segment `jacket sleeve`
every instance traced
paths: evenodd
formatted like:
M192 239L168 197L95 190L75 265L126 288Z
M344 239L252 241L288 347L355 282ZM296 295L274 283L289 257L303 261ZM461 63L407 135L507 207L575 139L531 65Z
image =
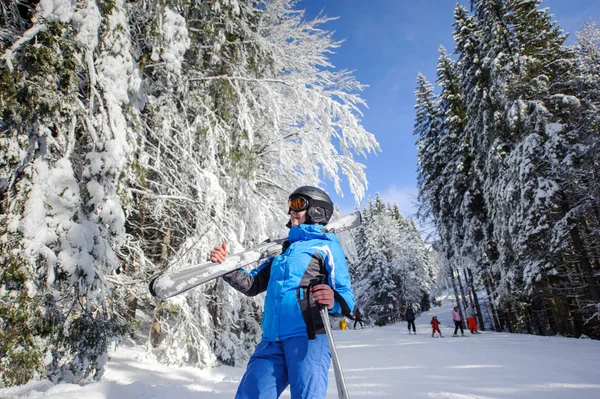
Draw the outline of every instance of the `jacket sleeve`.
M354 295L351 286L351 282L344 252L340 245L331 245L330 248L324 259L329 278L328 284L332 287L340 299L344 301L348 308L350 313L355 306ZM344 313L342 305L336 296L336 300L333 308L328 312L331 314L340 313Z
M266 291L270 276L270 272L273 258L270 258L258 267L248 272L241 268L224 275L223 279L231 286L242 293L248 296L254 296L263 292Z

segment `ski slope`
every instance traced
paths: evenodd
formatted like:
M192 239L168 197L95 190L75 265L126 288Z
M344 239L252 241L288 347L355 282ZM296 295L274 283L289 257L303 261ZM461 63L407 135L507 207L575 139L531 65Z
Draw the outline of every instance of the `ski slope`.
M334 332L351 399L368 398L428 398L461 399L536 398L543 399L562 398L577 399L600 398L600 342L587 339L574 339L488 332L466 337L452 338L450 307L447 305L417 317L417 335L409 335L404 323L380 328L369 328ZM244 369L228 367L205 370L164 366L156 362L141 349L118 348L110 354L111 359L102 381L82 387L70 384L53 385L47 381L34 381L20 387L0 389L0 398L92 399L171 398L180 399L233 398ZM429 321L434 312L443 324L441 328L446 338L432 338ZM333 370L330 370L330 382L327 398L337 399ZM290 398L288 390L281 397Z

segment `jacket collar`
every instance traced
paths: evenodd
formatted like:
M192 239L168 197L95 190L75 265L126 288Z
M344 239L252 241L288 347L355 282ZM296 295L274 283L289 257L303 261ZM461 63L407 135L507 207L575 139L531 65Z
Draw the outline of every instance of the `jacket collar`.
M315 239L319 239L333 241L338 242L337 237L332 233L326 233L321 231L324 226L317 224L314 225L310 224L303 224L291 227L289 231L288 239L290 243L298 241Z

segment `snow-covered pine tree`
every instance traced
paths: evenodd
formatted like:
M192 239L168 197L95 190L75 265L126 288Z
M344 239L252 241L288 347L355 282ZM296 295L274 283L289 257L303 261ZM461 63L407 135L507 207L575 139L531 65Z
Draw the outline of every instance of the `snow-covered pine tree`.
M506 288L509 305L522 316L516 320L516 330L532 330L532 306L538 314L543 306L535 302L535 293L544 283L538 283L548 272L561 263L563 244L551 239L561 213L569 212L568 207L562 206L565 196L564 180L559 175L561 160L572 158L571 145L573 141L571 133L563 128L566 122L563 115L573 112L578 106L579 102L570 89L557 84L570 68L572 56L563 45L564 37L546 10L539 9L539 2L506 1L496 5L502 10L486 11L483 2L476 11L483 29L487 32L487 44L496 40L493 51L485 54L498 54L490 64L492 82L490 91L496 93L494 97L498 103L498 114L503 126L491 147L491 152L501 148L500 156L488 156L488 169L498 171L496 176L489 174L485 190L494 228L494 236L499 244L499 264L502 269L502 288ZM522 288L533 292L525 301L518 298ZM582 254L585 249L580 247L577 253Z
M405 219L395 207L385 204L377 193L375 201L369 201L363 212L364 216L363 225L355 235L358 256L357 265L353 265L353 286L357 305L366 319L371 321L376 325L386 325L403 319L405 309L407 304L413 305L418 312L423 306L428 307L429 297L432 288L431 269L435 267L430 261L426 247L412 222Z
M392 268L390 264L394 259L392 249L389 245L394 238L399 239L398 231L392 218L386 212L386 208L378 194L374 203L369 202L368 206L369 218L370 223L364 227L364 234L365 242L357 242L360 266L354 288L357 305L366 319L371 321L376 325L386 325L400 320L402 311L402 305L400 301L401 289L400 276Z
M119 265L117 253L125 238L124 221L121 199L127 193L119 184L119 177L129 168L132 130L143 102L138 71L132 57L125 15L125 2L118 0L99 9L95 2L66 3L49 1L24 5L12 1L3 6L3 25L7 28L2 36L2 53L0 67L2 94L0 128L3 133L0 165L2 185L2 200L0 220L2 276L0 311L2 316L1 341L2 385L20 384L33 377L49 377L52 381L83 382L99 378L102 374L108 344L122 333L124 322L119 313L119 304L111 301L112 285L107 278Z
M568 48L575 53L574 57L564 58L568 60L566 72L557 77L558 94L553 96L549 106L550 111L559 118L560 123L554 126L560 133L555 135L556 147L559 151L553 165L561 182L561 218L554 228L553 245L561 248L562 261L560 267L551 270L552 285L545 281L543 288L552 295L562 292L570 292L569 297L577 298L576 302L571 301L568 305L568 312L577 315L573 318L583 321L583 329L586 334L593 336L600 334L600 285L594 276L597 272L600 255L598 248L598 229L591 226L600 226L600 207L597 200L598 186L597 172L598 168L598 115L597 111L599 87L597 80L600 69L600 31L594 23L588 23L577 35L577 42ZM578 327L563 322L562 329L573 335ZM586 283L581 285L581 276Z
M400 226L401 231L406 232L405 236L406 248L410 248L413 253L412 263L409 277L412 281L411 286L415 291L411 294L411 298L407 298L406 303L416 303L416 295L421 298L418 300L419 306L414 306L421 311L425 311L430 308L432 299L431 295L436 287L435 282L435 278L439 269L439 265L437 261L437 255L431 245L427 244L423 239L421 233L412 219L405 219L398 209L397 205L393 205L393 213Z
M413 134L417 136L418 159L419 171L417 181L419 189L419 203L422 208L418 212L425 217L430 214L435 215L439 214L439 209L441 200L439 197L439 188L436 184L441 175L441 170L442 166L439 162L438 154L441 137L440 124L440 117L436 98L433 87L427 80L425 76L419 73L417 77L417 87L415 91L416 100L415 109L415 122Z
M448 286L453 286L460 281L454 276L466 259L482 259L483 252L479 250L478 242L484 237L479 221L481 216L480 195L473 195L474 190L477 186L471 165L473 154L469 139L466 135L465 128L467 123L465 107L456 65L442 46L438 63L436 84L442 89L437 97L437 107L438 117L435 134L439 137L437 155L432 163L419 162L419 176L428 179L428 184L423 184L420 188L421 194L429 190L430 206L428 215L422 215L435 221L437 233L441 238L438 247L441 251L443 270L439 270L442 276L448 277ZM418 118L415 122L415 133L420 132ZM428 139L421 137L418 142ZM422 151L418 154L420 161ZM422 196L422 201L428 196ZM457 286L456 294L459 299Z
M488 133L484 122L491 119L491 106L489 100L489 72L483 65L484 58L480 52L484 39L484 33L479 29L476 18L469 14L466 8L458 5L454 11L454 38L456 46L457 59L454 72L460 83L460 93L448 92L449 98L455 99L459 98L465 109L464 119L457 119L461 128L458 133L462 147L459 169L464 176L464 186L459 179L448 185L447 192L462 196L460 208L454 211L454 227L443 227L450 230L450 237L457 242L448 241L446 245L442 239L441 246L447 254L451 254L448 265L453 268L462 263L461 257L466 257L466 263L475 265L475 272L494 297L489 300L495 300L496 290L492 287L499 272L493 266L498 256L498 250L491 234L492 227L489 221L488 210L484 199L483 184L486 158L479 155L487 147ZM437 68L444 73L438 76L442 84L447 79L443 76L453 72L447 68ZM442 90L443 94L454 86L450 85ZM456 253L457 259L451 258ZM493 320L498 320L494 314Z
M457 237L458 241L450 246L459 251L458 256L466 257L478 266L478 270L483 270L487 276L492 276L495 272L492 267L498 253L491 231L487 205L484 199L483 185L486 157L482 155L489 146L488 141L491 133L485 123L491 118L493 113L490 101L489 85L490 75L483 62L481 47L485 45L484 33L479 27L476 20L464 7L457 5L454 11L455 23L454 37L456 44L457 59L454 72L446 67L441 69L446 71L438 77L442 85L447 79L443 75L449 76L453 73L457 76L460 83L459 93L454 92L454 85L448 85L443 89L443 93L448 92L449 98L460 97L460 102L465 107L464 116L451 114L459 123L451 127L457 130L462 148L459 152L459 162L458 166L463 178L450 183L447 192L451 193L456 189L456 195L461 196L459 210L455 213L461 217L453 220L460 220L453 230L452 237ZM454 266L461 264L460 258L454 264Z

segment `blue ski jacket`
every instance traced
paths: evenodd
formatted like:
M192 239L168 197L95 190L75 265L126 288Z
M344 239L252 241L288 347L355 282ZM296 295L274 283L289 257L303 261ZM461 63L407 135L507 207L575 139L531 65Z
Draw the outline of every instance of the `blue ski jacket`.
M307 336L314 339L315 334L325 333L318 308L310 293L310 280L321 273L327 277L326 283L334 290L336 298L335 305L328 313L343 313L354 308L354 295L352 291L348 268L343 250L335 233L321 233L322 225L313 225L303 224L291 228L288 237L289 246L281 255L271 258L250 272L239 269L224 276L224 278L232 287L249 296L253 296L266 291L262 325L264 341L278 341L297 336Z

